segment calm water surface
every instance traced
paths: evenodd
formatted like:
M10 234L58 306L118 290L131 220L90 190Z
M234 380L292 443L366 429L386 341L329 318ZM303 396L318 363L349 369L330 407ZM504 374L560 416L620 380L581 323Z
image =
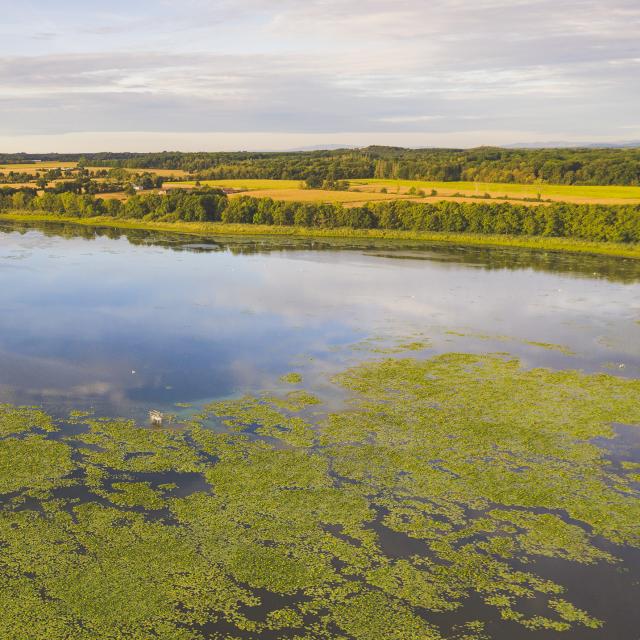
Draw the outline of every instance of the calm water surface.
M136 232L124 236L117 232L55 226L38 229L5 224L0 225L0 401L41 404L54 413L90 408L107 415L142 416L150 408L171 408L177 401L194 403L264 388L293 368L321 381L327 373L372 355L368 347L384 348L399 340L431 340L433 353L449 351L507 351L521 357L526 366L571 367L640 377L640 266L634 261L459 247L337 244L260 239L211 242ZM554 343L575 352L573 356L527 343Z
M519 356L526 367L574 368L640 378L640 263L628 260L497 249L381 243L297 241L278 239L222 239L215 241L142 232L121 232L65 226L29 226L0 223L0 402L40 404L57 416L73 409L93 409L100 415L132 416L143 421L149 408L180 412L175 403L199 404L218 398L272 388L283 373L301 371L309 385L330 395L329 375L400 342L429 340L431 346L420 355L447 352L507 352ZM603 631L579 631L575 634L531 633L512 625L506 635L496 626L494 638L601 638L638 640L640 619L637 606L640 553L631 550L623 555L628 572L614 566L597 568L541 559L537 570L568 585L578 604L615 623ZM632 429L621 427L620 437L609 445L612 456L640 459L640 439ZM402 554L402 544L389 539L389 547ZM531 342L559 345L552 349Z

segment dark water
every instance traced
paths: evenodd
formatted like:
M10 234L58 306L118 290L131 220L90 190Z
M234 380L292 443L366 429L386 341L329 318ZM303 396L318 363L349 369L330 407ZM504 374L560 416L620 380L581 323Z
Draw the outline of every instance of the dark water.
M298 370L315 390L328 389L327 375L401 342L430 340L428 353L505 351L519 356L526 367L574 368L640 378L640 261L516 250L348 241L327 242L258 238L208 240L143 232L122 232L58 225L40 227L0 223L0 402L41 405L58 416L72 409L93 409L99 414L143 418L151 407L181 413L175 402L201 404L212 399L271 388L282 374ZM640 639L640 612L637 606L640 552L615 550L629 571L610 565L587 567L555 560L539 560L536 571L569 586L576 602L608 621L607 632L582 630L575 633L529 632L514 624L497 624L490 630L496 639L599 638L630 640ZM620 438L609 444L612 458L640 459L640 440L634 431L620 427ZM411 542L388 531L386 541L392 554L412 554ZM488 613L471 598L466 610L480 617ZM531 342L559 345L547 349Z

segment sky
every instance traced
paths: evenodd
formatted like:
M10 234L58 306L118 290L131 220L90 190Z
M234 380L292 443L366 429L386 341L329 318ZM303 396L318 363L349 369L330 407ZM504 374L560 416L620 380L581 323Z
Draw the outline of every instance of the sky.
M640 139L640 0L172 0L23 0L1 2L0 35L0 152L212 150L283 150L295 148L379 144L462 147L552 142L620 142Z

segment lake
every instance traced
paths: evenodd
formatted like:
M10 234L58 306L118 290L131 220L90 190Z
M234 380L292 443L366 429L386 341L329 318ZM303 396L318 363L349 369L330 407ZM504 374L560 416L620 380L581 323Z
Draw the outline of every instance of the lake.
M521 357L527 366L567 367L640 376L640 265L633 260L527 252L522 250L375 243L299 241L278 239L225 239L210 241L142 232L123 233L52 225L41 230L4 223L0 227L0 287L4 309L0 319L0 401L43 405L50 411L93 408L105 415L142 416L150 408L166 409L178 402L194 403L262 389L293 367L318 378L369 355L362 340L380 348L412 336L430 339L433 353L453 351L507 351ZM569 357L555 349L537 347L530 342L560 345L575 353Z
M68 225L0 222L0 403L38 406L60 421L74 411L147 423L149 409L174 415L173 424L185 424L213 402L287 391L282 375L299 372L305 388L317 395L324 411L340 411L349 405L350 391L335 386L331 378L364 362L410 357L424 360L450 354L499 354L498 358L517 357L524 372L538 368L607 374L626 381L640 378L640 261L511 249L381 241L235 237L211 239L138 231L125 232ZM510 622L501 622L472 591L460 610L423 615L447 630L463 619L485 619L491 638L611 638L636 640L640 614L635 604L639 596L640 553L629 544L615 545L604 535L593 544L621 559L621 563L596 562L590 565L542 554L534 563L536 573L564 585L575 604L607 622L605 629L529 630ZM634 426L620 423L614 439L592 439L613 463L640 463L640 437ZM375 529L388 556L422 552L410 539L382 526ZM219 419L209 414L202 423L217 434L226 429ZM202 627L203 633L228 630L222 623ZM631 483L631 497L638 501L640 485ZM294 637L265 630L260 637ZM63 428L61 434L77 432L77 425Z

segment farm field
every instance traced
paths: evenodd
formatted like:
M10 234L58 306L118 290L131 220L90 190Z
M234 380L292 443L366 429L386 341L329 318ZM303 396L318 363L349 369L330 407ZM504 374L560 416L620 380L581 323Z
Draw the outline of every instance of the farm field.
M347 206L354 206L364 204L371 201L409 199L409 197L403 195L387 194L376 192L335 191L321 190L287 189L261 189L248 192L243 192L229 195L233 198L245 195L250 195L257 198L270 198L274 200L302 202L318 202L341 203Z
M5 174L11 172L29 173L35 175L40 171L59 168L62 169L74 169L78 167L78 162L45 162L12 164L0 164L0 174ZM182 177L189 175L186 171L177 169L134 168L128 168L124 170L130 173L147 173L155 175ZM109 170L110 167L99 167L91 166L86 168L91 172Z
M15 189L26 188L34 188L36 182L30 182L8 183L3 183L1 179L1 173L0 176L0 189L5 188L11 188Z
M292 189L301 190L301 181L297 180L282 180L260 179L224 179L222 180L203 180L198 182L202 186L227 188L249 190L288 190ZM174 188L192 188L196 186L196 181L185 181L181 182L169 182L164 184L165 187Z
M114 199L125 201L128 197L124 192L121 191L117 192L110 192L102 193L98 194L98 197L105 200ZM150 192L142 192L145 193L152 193Z
M561 201L586 204L640 204L640 187L547 185L527 185L500 183L442 182L399 180L360 179L350 180L351 191L332 191L303 189L300 182L294 180L238 179L234 180L209 180L200 182L200 186L230 188L249 191L251 196L270 198L276 200L297 201L334 202L353 205L378 200L408 199L419 200L476 201L486 193L490 194L492 202L503 202L515 199L536 199L539 193L544 200ZM166 182L164 188L195 188L196 181ZM416 197L415 193L409 193L413 190L426 192L426 197ZM430 196L432 190L437 191L437 195ZM527 204L539 204L536 202L527 202ZM386 189L388 193L382 193L382 189Z
M0 173L19 172L36 174L38 171L58 168L65 169L67 168L72 169L77 166L77 162L39 162L37 163L7 164L0 164Z
M0 189L6 188L19 189L32 189L36 188L36 179L29 182L3 182L1 173L0 175ZM47 187L50 188L54 187L65 182L67 180L61 179L47 181ZM42 193L42 189L38 188L38 193ZM99 179L95 181L97 182L103 181Z
M171 181L164 182L164 188L194 189L197 185L233 189L254 197L286 201L342 203L346 206L357 206L373 201L404 199L416 201L453 201L460 202L489 201L496 203L517 201L530 205L539 205L538 196L544 202L568 202L578 204L640 204L640 187L630 186L574 186L570 185L452 182L363 178L349 180L350 186L349 191L312 190L303 188L303 183L298 180L245 179ZM2 183L2 175L11 171L31 174L35 177L39 171L56 168L73 169L77 167L77 162L43 162L32 164L10 164L0 165L0 187L33 187L32 183ZM148 173L178 178L190 175L184 170L128 168L129 173ZM108 168L91 166L86 168L93 174ZM93 178L100 183L103 178ZM230 194L234 198L240 194ZM486 193L489 197L483 198Z
M426 198L417 198L413 195L408 194L408 189L403 189L401 193L382 193L378 190L360 188L348 191L336 191L316 189L311 190L302 188L299 181L283 180L223 180L219 181L201 181L199 185L204 186L239 189L238 193L229 194L230 199L249 195L256 198L269 198L280 201L293 202L339 203L349 207L361 206L369 202L392 200L414 200L421 201ZM190 189L195 187L195 182L191 181L184 182L173 182L164 184L164 188L177 188ZM437 200L469 201L471 198L450 198L444 197Z
M249 195L258 198L270 198L274 200L304 202L321 202L340 203L353 206L360 205L371 201L399 199L398 194L387 194L376 192L312 190L302 188L300 181L290 180L241 180L200 181L201 186L217 187L242 190L238 193L230 194L231 198ZM194 188L196 183L191 181L171 182L162 185L166 188ZM410 197L403 194L399 197L406 200Z
M364 190L348 191L309 190L301 189L261 189L231 194L229 198L235 198L246 195L258 198L269 198L276 200L290 202L310 202L339 203L347 207L354 207L363 205L370 202L397 200L406 200L415 202L438 201L469 202L478 202L478 198L450 196L420 197L406 193L382 193L378 191L370 191ZM525 202L529 206L538 206L545 203L541 202ZM503 199L492 199L491 202L498 204L509 200Z
M438 191L440 195L450 195L454 193L462 193L472 195L482 195L487 192L493 197L507 196L525 198L535 198L540 194L542 198L563 201L606 204L622 202L640 202L640 187L630 186L593 186L571 185L492 183L425 181L378 179L357 179L349 181L352 186L356 185L364 189L379 190L386 187L388 191L397 190L400 194L412 188L429 192L434 189Z

